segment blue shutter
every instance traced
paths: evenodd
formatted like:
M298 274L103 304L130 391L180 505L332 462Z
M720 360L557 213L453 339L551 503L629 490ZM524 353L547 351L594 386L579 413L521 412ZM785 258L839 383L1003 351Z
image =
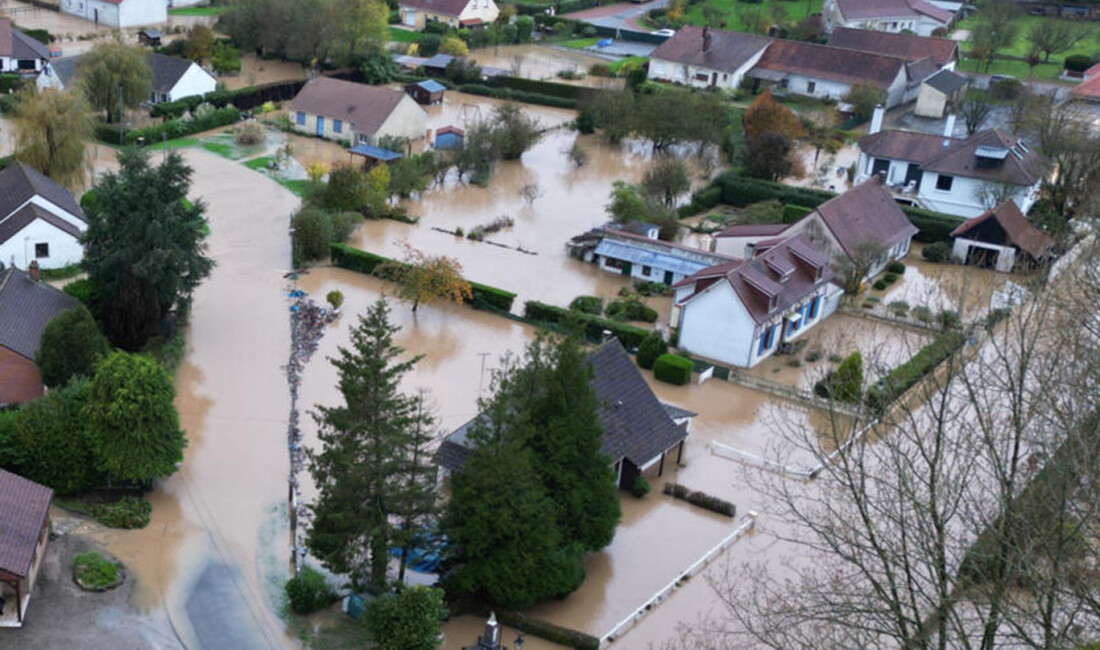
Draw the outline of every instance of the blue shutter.
M300 111L296 115L298 125L305 125L306 121L305 113Z
M334 119L333 124L333 129L334 133L342 133L342 121L340 120Z

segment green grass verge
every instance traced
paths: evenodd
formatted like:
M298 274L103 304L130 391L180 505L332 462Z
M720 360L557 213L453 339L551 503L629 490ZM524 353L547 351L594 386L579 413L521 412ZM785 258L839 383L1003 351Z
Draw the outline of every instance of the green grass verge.
M254 170L266 169L271 162L275 160L275 156L262 156L264 157L255 158L244 162L243 164L247 167Z
M76 555L73 561L74 575L80 584L89 589L105 589L116 584L118 580L118 574L119 568L117 564L111 562L94 550Z
M192 7L185 7L169 9L167 15L174 16L218 16L228 10L228 6L196 6Z
M228 143L220 142L207 141L202 143L203 148L222 157L232 160L238 160L241 156L233 145Z
M1023 59L1031 52L1032 45L1028 40L1028 35L1033 29L1044 21L1056 21L1064 19L1053 17L1031 16L1021 16L1016 22L1018 29L1017 38L1011 47L1002 50L998 53ZM1092 57L1100 48L1100 23L1083 21L1071 21L1076 26L1089 32L1089 36L1083 39L1068 51L1051 57L1051 64L1059 66L1059 73L1065 57L1074 54L1082 54ZM957 29L972 31L979 25L980 12L957 24ZM969 50L968 44L962 43L962 49ZM1024 77L1026 77L1026 63L1024 65Z
M1025 61L1001 59L995 59L988 70L980 69L980 62L974 59L965 57L959 63L958 68L963 71L978 72L993 74L1010 75L1018 79L1025 80L1029 78L1034 79L1052 81L1059 81L1063 67L1060 59L1055 63L1045 64L1041 63L1031 70Z
M41 269L40 274L42 279L47 280L63 280L75 277L83 272L82 265L78 262L54 269Z
M169 140L148 145L145 149L149 150L158 150L175 149L200 146L201 142L196 138L181 138L173 140Z
M723 12L725 23L724 29L746 32L752 32L751 26L757 15L766 23L775 22L770 19L774 6L785 12L784 22L798 22L823 9L824 0L806 0L795 2L784 0L763 0L759 5L739 0L708 0L710 1L690 6L684 16L686 23L702 27L706 24L703 15L703 7L707 5L714 6Z
M601 39L594 37L591 38L584 38L568 40L558 43L558 45L568 48L578 50L593 46Z
M629 65L633 65L642 66L648 61L648 57L636 56L629 56L610 63L608 66L609 71L614 75L618 75L623 67Z
M411 43L415 41L421 34L417 32L409 30L401 29L391 26L388 28L389 32L389 40L392 42Z
M300 198L305 196L313 185L313 181L306 179L300 180L279 180L278 182Z

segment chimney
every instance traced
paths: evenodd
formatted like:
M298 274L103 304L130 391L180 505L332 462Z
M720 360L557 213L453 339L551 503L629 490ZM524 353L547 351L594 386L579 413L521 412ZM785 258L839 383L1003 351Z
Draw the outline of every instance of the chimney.
M602 331L602 342L607 342L615 338L611 330L606 329Z
M884 106L880 104L875 107L872 117L871 124L868 133L869 135L877 133L881 130L885 111Z
M702 33L702 37L703 43L702 49L704 53L709 52L711 45L712 38L710 32L709 27L704 26Z
M956 116L953 114L949 114L946 121L943 135L947 138L952 138L955 125L956 121Z
M884 186L886 183L886 179L887 171L879 171L876 175L877 183Z
M28 273L32 281L38 282L40 275L40 269L39 264L36 260L32 260L28 267Z
M490 617L486 623L484 633L479 640L478 648L485 648L493 650L499 650L500 646L500 637L501 633L499 625L495 617L495 612L491 612Z

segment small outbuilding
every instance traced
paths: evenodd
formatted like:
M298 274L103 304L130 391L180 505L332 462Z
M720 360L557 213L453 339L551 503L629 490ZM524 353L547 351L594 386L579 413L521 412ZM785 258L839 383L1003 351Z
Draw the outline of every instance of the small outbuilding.
M0 605L0 627L18 627L22 626L35 581L44 556L49 535L49 508L53 493L51 489L0 468Z
M454 126L445 126L438 129L435 136L435 149L459 149L463 147L465 134L464 130Z
M418 82L409 84L405 86L405 90L418 104L427 105L442 104L446 88L444 85L434 80L425 80Z
M1018 208L1014 201L1009 200L977 217L967 220L950 234L954 238L952 254L953 259L966 264L991 269L1002 272L1009 272L1017 268L1028 268L1044 264L1049 261L1054 249L1054 240L1033 226Z
M160 31L155 29L147 28L140 31L138 34L139 43L151 47L160 47L162 44L162 35Z
M915 108L915 114L920 117L926 117L938 119L943 118L951 106L957 102L965 91L966 83L966 78L950 70L944 69L924 81L920 87Z
M348 149L349 153L353 158L358 157L362 158L363 162L362 166L364 170L368 170L380 163L388 164L399 160L403 157L400 153L363 143L357 145Z

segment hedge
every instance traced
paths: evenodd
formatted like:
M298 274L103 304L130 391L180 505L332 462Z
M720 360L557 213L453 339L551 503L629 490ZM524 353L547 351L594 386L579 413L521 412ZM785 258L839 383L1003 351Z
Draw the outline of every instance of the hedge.
M792 224L798 221L814 210L804 206L792 204L783 205L782 214L782 221L786 224Z
M461 92L501 99L560 108L575 109L577 104L576 100L503 88L494 88L481 84L466 84L459 87Z
M694 366L694 362L688 358L672 354L665 354L658 357L654 363L653 369L655 378L661 381L677 385L685 385L689 383Z
M513 90L577 101L581 96L582 87L546 81L533 80L519 77L501 76L493 80L500 85Z
M545 621L529 617L521 613L491 606L483 602L462 596L456 597L452 594L448 594L448 606L452 617L467 615L474 615L487 618L491 611L495 613L497 620L501 623L528 635L537 637L565 647L580 650L599 650L600 639L579 631L567 628Z
M160 124L130 131L125 135L127 144L136 144L141 137L147 143L174 139L220 127L237 123L240 119L240 110L233 105L215 109L200 117L193 117L186 119L169 120Z
M968 335L957 331L949 331L942 334L924 347L908 361L893 369L874 386L868 390L865 397L868 407L875 413L882 415L889 405L961 348L966 341Z
M721 203L723 198L722 189L720 186L713 184L700 189L692 194L690 202L678 208L678 213L681 218L689 217L711 209Z
M0 93L5 94L11 93L21 82L21 77L16 74L6 74L0 74Z
M532 321L543 322L565 326L573 322L582 324L587 337L594 341L602 340L604 331L608 331L620 341L624 348L631 349L636 349L649 334L647 330L639 327L618 322L602 317L581 313L535 301L525 302L524 317Z
M330 244L330 256L332 264L337 267L366 274L374 274L375 269L382 264L397 263L392 259L361 250L342 244ZM505 311L511 311L516 294L494 287L473 282L469 282L472 295L467 303L477 308L480 302Z
M96 122L93 130L95 138L100 141L109 144L116 145L120 145L120 131L124 134L127 132L124 126L117 124L108 124L101 122Z
M736 516L736 506L730 502L699 491L694 491L680 484L673 482L669 482L664 485L663 493L678 499L686 501L692 504L732 518Z
M914 237L916 241L924 243L945 242L951 242L950 233L965 221L963 218L930 211L920 208L909 206L900 206L913 225L917 227L919 231Z

